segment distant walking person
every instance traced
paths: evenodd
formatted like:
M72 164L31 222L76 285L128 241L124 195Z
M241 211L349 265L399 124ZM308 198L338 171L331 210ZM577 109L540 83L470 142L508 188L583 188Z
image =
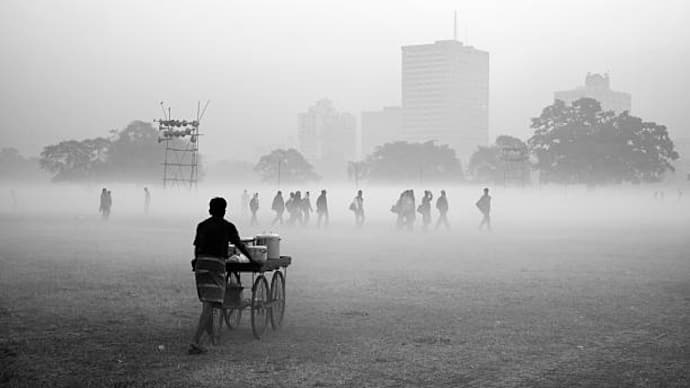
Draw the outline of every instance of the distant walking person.
M363 200L363 194L362 190L358 190L357 194L350 205L350 210L354 211L355 219L355 225L360 228L363 224L365 219L364 213Z
M106 211L108 199L108 192L106 188L103 188L101 193L100 196L99 209L99 213L101 213L101 217L106 220Z
M149 212L150 207L151 197L149 190L147 187L144 187L145 198L144 209L145 214L148 214Z
M302 205L303 199L300 191L296 191L293 203L291 216L295 218L294 219L293 222L297 223L297 222L301 223L303 219L302 210Z
M317 221L317 227L320 228L322 223L322 218L324 221L324 227L328 227L329 219L327 200L326 194L326 190L322 190L321 193L317 199L316 203Z
M491 222L490 218L491 206L491 196L489 195L489 191L488 187L483 189L484 194L476 203L476 205L483 215L483 218L479 226L480 231L486 224L487 229L491 232Z
M282 225L284 221L283 218L283 214L285 210L285 203L282 196L282 192L278 191L272 202L271 209L276 212L276 216L272 222L272 225L275 225L277 221Z
M431 222L431 205L433 194L429 191L425 189L424 195L422 201L417 210L422 216L423 226L424 231L428 230L429 225Z
M106 198L105 217L106 219L110 219L109 218L111 211L113 201L112 200L112 194L110 190L109 191L108 189Z
M435 229L438 230L442 223L449 231L450 227L447 217L448 207L448 203L445 190L441 190L441 194L436 203L436 207L439 212L439 217Z
M409 230L413 230L414 222L416 218L415 209L415 199L413 190L409 189L402 192L397 202L391 210L398 215L396 222L398 229L402 229L404 227Z
M251 212L251 217L250 226L254 226L258 225L257 212L259 208L259 197L258 193L254 193L253 197L252 198L249 203L249 207Z
M241 219L242 221L246 221L248 217L249 204L250 198L249 200L249 195L246 189L244 189L241 197L240 210Z
M313 209L310 200L310 195L309 191L305 191L305 197L302 199L301 204L301 209L303 213L303 217L302 222L303 225L307 225L309 223L310 219L310 215L313 211Z
M290 198L286 203L286 208L289 214L288 225L301 224L303 219L302 214L302 207L301 209L302 201L301 194L300 190L290 194Z
M289 215L288 218L287 223L288 225L292 224L293 221L294 223L294 217L293 212L295 197L295 193L290 191L288 199L285 202L285 208Z
M395 213L397 217L396 218L396 225L397 229L401 229L403 225L404 221L403 210L402 208L403 204L403 200L405 199L406 191L403 191L400 195L398 200L396 202L391 208L391 212Z

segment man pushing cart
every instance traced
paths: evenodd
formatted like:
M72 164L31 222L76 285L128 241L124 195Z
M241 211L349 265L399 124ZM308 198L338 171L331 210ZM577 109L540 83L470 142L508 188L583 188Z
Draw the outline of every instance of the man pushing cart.
M279 237L272 235L256 236L270 247L256 246L247 247L240 237L236 227L224 218L227 206L225 199L217 197L210 200L209 211L211 217L198 224L194 244L195 248L192 266L195 273L197 292L202 305L202 309L196 331L188 350L188 354L201 354L207 351L201 344L202 333L207 332L211 342L217 344L223 319L231 329L238 325L242 309L251 306L252 327L255 338L260 338L268 324L269 317L274 330L281 326L285 304L285 282L286 268L291 262L291 257L279 256ZM241 272L251 272L253 282L251 302L243 305L241 298ZM243 262L227 259L236 252L244 254L247 259ZM270 290L263 273L273 272ZM214 312L220 312L216 329L214 331ZM246 240L253 245L254 239Z

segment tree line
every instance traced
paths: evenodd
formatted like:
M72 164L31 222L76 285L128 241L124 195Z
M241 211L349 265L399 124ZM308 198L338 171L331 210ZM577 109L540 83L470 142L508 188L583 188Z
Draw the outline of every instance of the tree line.
M67 181L144 181L159 180L161 173L162 154L161 147L158 141L158 131L149 123L141 121L133 121L120 131L114 130L110 132L110 136L81 140L67 140L53 145L45 146L40 155L40 167L52 174L52 180L56 182Z
M558 100L543 109L540 115L531 120L532 136L524 141L515 137L502 135L491 146L479 146L470 158L466 171L451 147L433 142L413 143L400 141L383 144L363 160L350 162L342 168L350 179L376 182L433 181L463 181L467 172L475 182L504 182L508 179L528 183L531 171L538 171L541 182L590 184L635 183L660 181L666 173L674 171L673 162L679 158L665 126L636 117L627 112L617 114L611 111L604 111L595 99L584 98L568 104ZM151 123L135 120L121 131L111 131L109 136L83 140L69 140L44 147L39 160L40 167L51 174L53 181L134 180L152 181L160 179L163 153L158 140L158 133ZM268 182L297 183L320 180L315 168L295 149L277 149L260 157L256 164L241 163L241 167Z
M532 171L538 171L540 182L548 183L600 185L604 184L658 182L669 172L675 171L672 162L679 158L665 126L636 117L627 112L617 114L612 111L604 111L598 101L590 98L583 98L568 104L558 100L543 109L540 115L531 120L532 136L525 141L512 136L500 135L491 146L479 146L470 158L467 170L473 181L498 183L510 181L528 184ZM453 149L433 142L413 143L399 141L381 145L363 160L348 163L347 172L350 179L380 182L423 181L464 181L464 170ZM299 181L318 179L311 166L294 150L279 150L262 158L256 169L266 181L278 179L276 165L285 165L284 178Z

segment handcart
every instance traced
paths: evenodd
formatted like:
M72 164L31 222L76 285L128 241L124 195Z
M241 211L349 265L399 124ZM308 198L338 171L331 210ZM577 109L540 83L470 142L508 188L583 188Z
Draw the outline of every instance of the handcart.
M269 322L274 330L281 328L285 310L285 284L287 272L287 267L291 264L292 260L290 256L282 256L278 259L269 259L263 264L254 263L226 262L226 291L225 300L220 311L223 319L219 320L219 330L224 320L229 329L236 329L239 325L243 310L250 308L252 332L256 339L261 339ZM242 297L244 287L242 287L242 273L251 275L251 299L247 302ZM271 277L270 289L267 277Z

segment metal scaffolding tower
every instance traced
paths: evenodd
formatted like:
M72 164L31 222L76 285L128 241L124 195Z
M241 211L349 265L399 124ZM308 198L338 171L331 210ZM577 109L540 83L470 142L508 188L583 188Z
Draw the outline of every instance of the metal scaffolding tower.
M166 110L162 101L161 106L164 119L153 120L158 123L159 136L158 142L165 142L165 153L163 165L163 186L188 186L190 189L197 186L199 175L199 138L201 134L199 130L200 124L210 101L207 101L202 111L200 102L197 103L196 119L191 121L173 119L170 107Z

